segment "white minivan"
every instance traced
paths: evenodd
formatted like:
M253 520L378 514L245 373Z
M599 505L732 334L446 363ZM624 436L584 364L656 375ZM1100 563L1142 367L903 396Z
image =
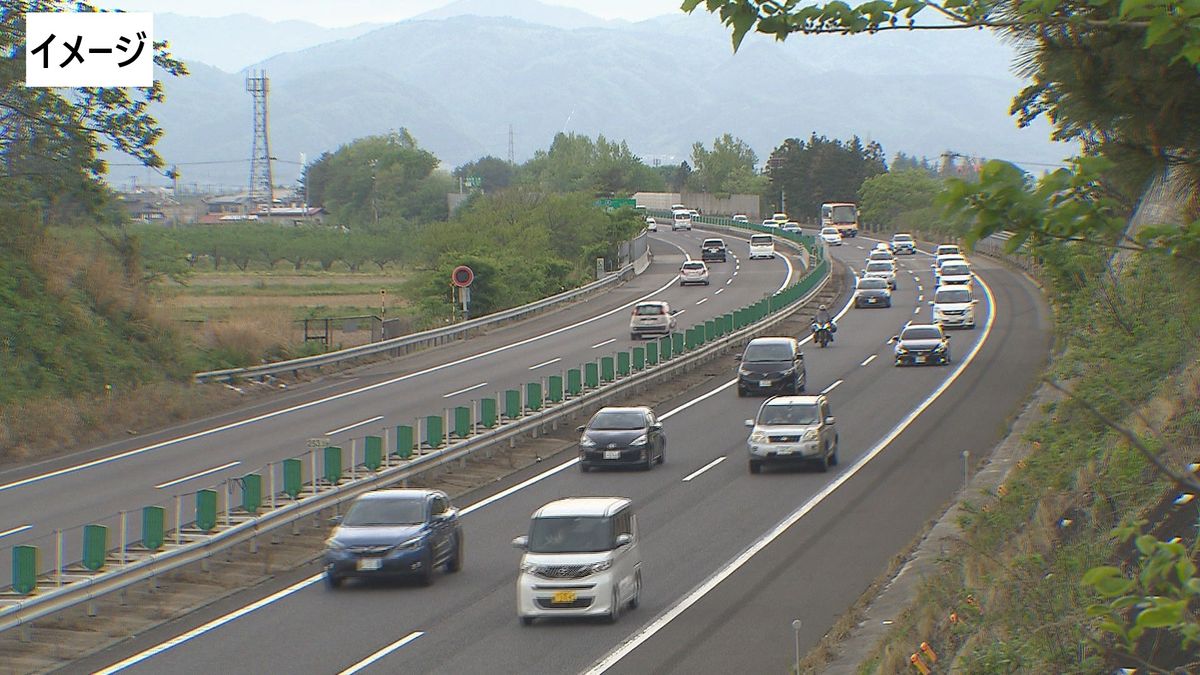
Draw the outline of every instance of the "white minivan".
M624 607L635 608L639 605L642 582L638 527L631 500L623 497L576 497L557 500L544 505L533 514L528 533L513 540L513 546L523 551L517 585L517 613L523 625L530 625L538 617L580 617L603 616L613 622L617 621Z
M757 234L751 236L749 251L749 256L751 260L758 258L775 258L775 251L774 240L772 236L767 234Z
M679 230L686 230L690 231L692 228L692 212L689 210L681 210L672 211L672 231Z

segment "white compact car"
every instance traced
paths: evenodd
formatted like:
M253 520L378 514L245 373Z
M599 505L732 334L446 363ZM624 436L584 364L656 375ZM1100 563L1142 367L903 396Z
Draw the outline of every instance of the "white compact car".
M533 514L527 535L514 538L513 546L523 551L517 583L517 613L524 625L529 625L538 617L605 617L615 623L626 605L632 610L639 605L642 587L641 558L637 521L631 500L623 497L577 497L558 500L544 505Z
M973 276L969 266L963 262L947 262L941 266L936 278L938 288L945 286L969 286L973 281Z
M891 261L881 260L868 262L862 274L863 278L880 278L885 280L889 287L893 290L897 290L896 273L895 263Z
M977 302L969 286L942 286L935 291L933 300L928 303L932 309L932 323L938 324L945 328L957 327L962 328L974 329L976 325L975 306Z
M696 284L709 285L709 272L705 263L697 260L690 260L682 264L679 275L680 286L684 286L690 284Z
M646 224L646 230L653 232L657 232L657 223L655 218L651 216L647 216L645 220Z
M839 230L833 227L826 227L821 230L819 235L826 245L833 246L841 246L843 242L843 237Z
M756 234L751 236L749 250L749 256L751 260L759 258L764 258L775 259L775 249L774 240L772 236L768 234Z

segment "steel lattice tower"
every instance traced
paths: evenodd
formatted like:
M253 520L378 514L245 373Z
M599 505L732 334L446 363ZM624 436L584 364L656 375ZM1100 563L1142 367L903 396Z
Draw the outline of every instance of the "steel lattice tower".
M253 123L254 129L249 188L251 200L255 205L265 205L269 214L273 203L273 182L269 144L268 123L268 103L269 81L264 71L250 71L246 80L246 90L252 94L254 99L254 108Z
M508 133L508 150L507 161L510 166L514 165L514 132L513 127L510 123Z

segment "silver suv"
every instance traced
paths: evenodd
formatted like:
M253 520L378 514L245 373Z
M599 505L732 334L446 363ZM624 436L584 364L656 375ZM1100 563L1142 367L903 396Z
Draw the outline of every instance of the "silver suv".
M632 310L629 328L631 339L637 339L648 334L658 334L669 335L676 329L676 319L668 303L664 301L647 301L638 303Z
M765 401L760 408L756 419L744 421L752 429L748 441L750 473L758 474L765 464L814 464L822 473L838 463L838 435L827 398L822 395L810 396L776 396Z

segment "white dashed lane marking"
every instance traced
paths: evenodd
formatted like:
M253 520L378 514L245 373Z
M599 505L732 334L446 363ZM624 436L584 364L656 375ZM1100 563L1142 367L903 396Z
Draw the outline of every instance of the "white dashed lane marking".
M860 364L860 366L866 366L876 358L877 358L877 355L871 355Z

